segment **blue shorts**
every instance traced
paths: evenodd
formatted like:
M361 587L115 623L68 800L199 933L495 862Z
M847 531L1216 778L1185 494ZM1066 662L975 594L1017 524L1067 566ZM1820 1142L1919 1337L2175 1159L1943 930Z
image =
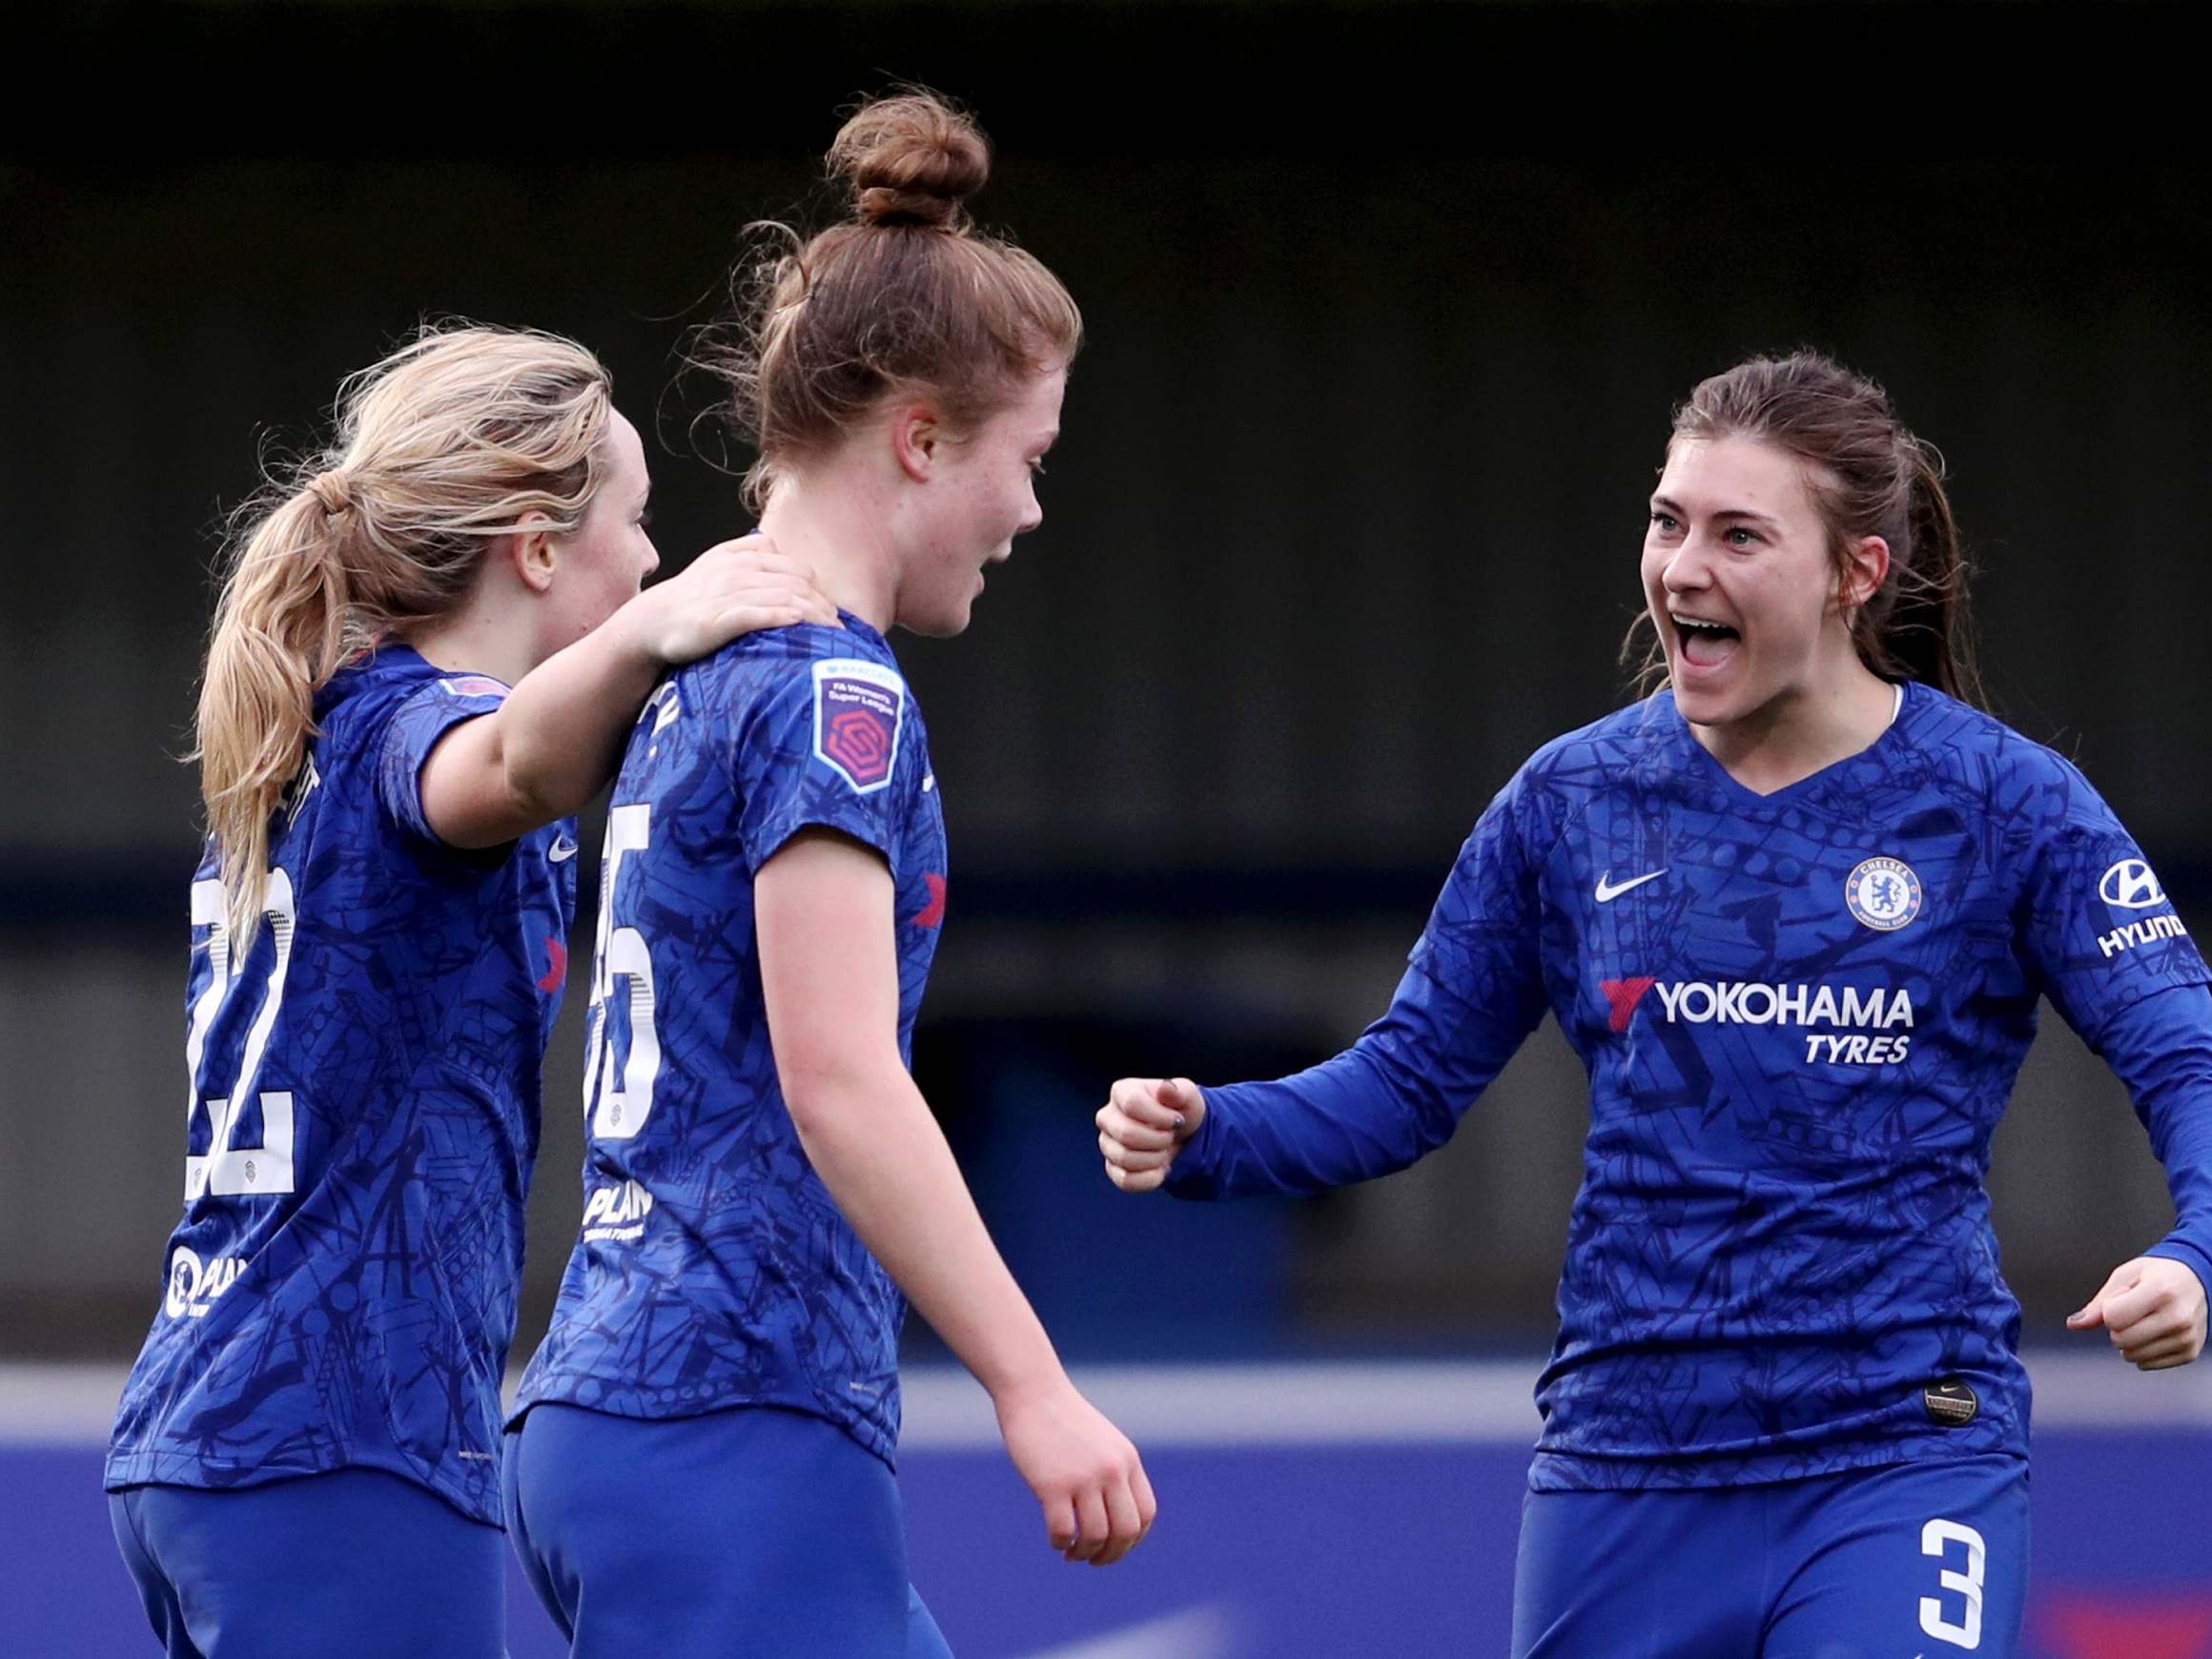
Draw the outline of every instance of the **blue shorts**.
M272 1484L219 1490L166 1485L133 1485L110 1494L111 1525L154 1630L172 1659L503 1659L505 1570L500 1529L471 1520L423 1487L381 1470L350 1468Z
M539 1404L507 1438L502 1485L510 1537L531 1585L581 1659L951 1659L950 1650L909 1581L903 1511L893 1475L885 1464L827 1420L776 1407L745 1406L682 1419L641 1421L559 1404Z
M1947 1461L1903 1464L1785 1483L1737 1487L1528 1494L1516 1566L1512 1659L1936 1659L1972 1652L1979 1659L2014 1659L2024 1609L2029 1543L2027 1464L2016 1456L1990 1454Z

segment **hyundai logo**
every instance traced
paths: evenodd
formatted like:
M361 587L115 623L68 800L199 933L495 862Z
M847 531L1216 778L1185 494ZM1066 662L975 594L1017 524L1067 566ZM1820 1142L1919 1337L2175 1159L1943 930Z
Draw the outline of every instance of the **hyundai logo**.
M2166 903L2166 895L2149 865L2142 860L2130 858L2117 862L2105 871L2099 886L2100 896L2109 904L2118 908L2144 909Z

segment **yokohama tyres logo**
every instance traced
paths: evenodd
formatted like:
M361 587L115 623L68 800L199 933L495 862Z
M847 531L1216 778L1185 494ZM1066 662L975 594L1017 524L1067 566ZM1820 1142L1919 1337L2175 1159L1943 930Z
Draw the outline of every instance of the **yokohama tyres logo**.
M1879 1066L1904 1062L1910 1055L1915 1010L1906 989L1836 987L1825 984L1717 981L1666 982L1648 976L1601 981L1612 1032L1625 1034L1648 993L1656 990L1663 1019L1669 1024L1728 1024L1809 1028L1801 1032L1806 1065Z
M1717 981L1665 982L1648 975L1600 982L1608 1002L1610 1030L1625 1033L1647 993L1656 989L1664 1017L1669 1023L1814 1026L1881 1030L1915 1025L1915 1012L1910 993L1904 989L1836 987L1825 984Z

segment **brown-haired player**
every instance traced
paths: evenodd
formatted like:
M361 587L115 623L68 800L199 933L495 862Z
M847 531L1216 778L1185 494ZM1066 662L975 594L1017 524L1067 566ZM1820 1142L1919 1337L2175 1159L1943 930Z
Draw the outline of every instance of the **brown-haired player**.
M1042 519L1032 481L1054 439L1081 321L1064 287L1033 257L972 229L963 204L985 181L989 154L973 123L932 95L911 92L868 104L840 132L830 161L851 191L852 217L773 259L738 345L721 353L740 423L761 445L748 487L776 545L806 562L844 613L845 631L795 627L763 649L728 649L666 680L637 725L614 789L587 1066L590 1117L584 1221L548 1336L523 1380L506 1461L510 1530L534 1586L581 1655L904 1655L946 1650L908 1578L903 1516L891 1468L899 1424L897 1333L910 1300L991 1393L1010 1456L1041 1505L1047 1539L1072 1560L1113 1563L1143 1538L1156 1505L1136 1449L1073 1388L1039 1321L996 1252L908 1066L909 1043L948 900L943 818L923 720L885 636L896 626L939 638L963 632L988 569Z
M1536 1394L1544 1418L1524 1510L1511 1651L1520 1659L1818 1659L2016 1650L2028 1561L2028 1382L2017 1352L2020 1311L1999 1275L1984 1182L1992 1137L2046 995L2125 1081L2168 1173L2179 1221L2072 1316L2146 1371L2189 1363L2202 1352L2212 1264L2212 1000L2204 963L2136 844L2077 768L1977 708L1962 561L1936 455L1901 425L1882 389L1816 354L1751 359L1700 384L1678 415L1650 508L1641 570L1658 693L1540 748L1492 802L1466 843L1388 1012L1342 1055L1293 1078L1199 1089L1187 1079L1123 1078L1096 1118L1109 1175L1119 1187L1197 1197L1317 1191L1401 1169L1442 1142L1546 1011L1590 1072L1590 1128L1559 1296L1561 1332Z

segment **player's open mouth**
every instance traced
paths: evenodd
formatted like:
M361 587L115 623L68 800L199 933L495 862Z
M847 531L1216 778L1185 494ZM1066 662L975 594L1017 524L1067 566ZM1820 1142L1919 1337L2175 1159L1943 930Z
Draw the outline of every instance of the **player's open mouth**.
M1691 666L1698 668L1715 668L1726 666L1741 645L1741 636L1738 630L1724 624L1670 612L1669 619L1675 632L1678 657Z

